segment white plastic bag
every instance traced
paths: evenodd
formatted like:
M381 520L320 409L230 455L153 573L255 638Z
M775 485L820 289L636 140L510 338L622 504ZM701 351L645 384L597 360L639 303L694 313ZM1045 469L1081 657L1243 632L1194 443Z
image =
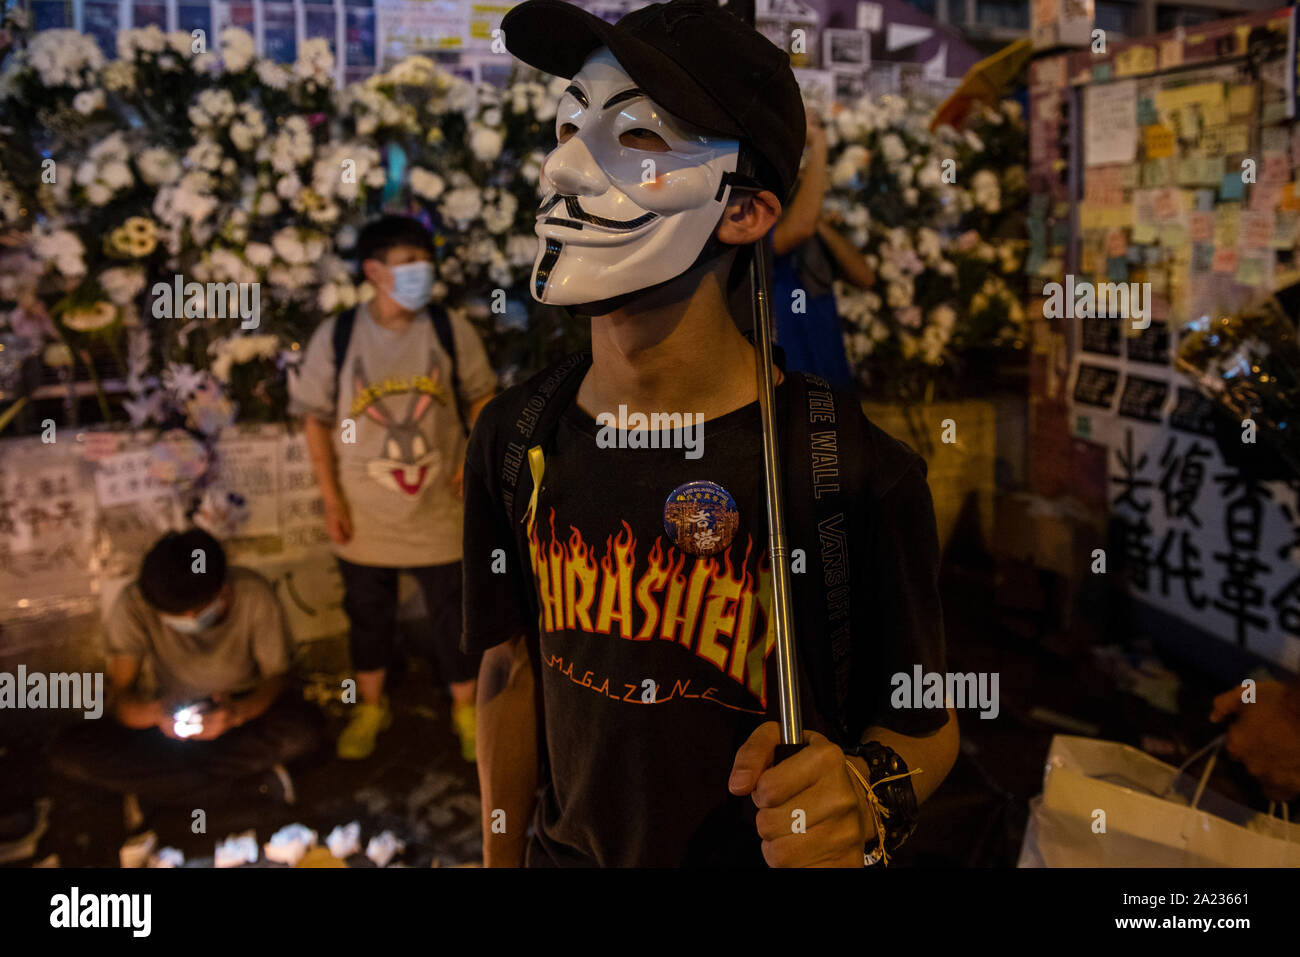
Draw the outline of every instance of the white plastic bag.
M1043 794L1030 802L1030 818L1023 841L1018 867L1300 867L1300 827L1251 811L1205 788L1214 757L1199 781L1133 747L1114 742L1060 734L1052 739L1045 770Z

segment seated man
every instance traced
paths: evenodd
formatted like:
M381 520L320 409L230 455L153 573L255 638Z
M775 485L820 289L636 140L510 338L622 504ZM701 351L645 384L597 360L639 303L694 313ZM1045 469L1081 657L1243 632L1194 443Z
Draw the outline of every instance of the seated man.
M111 790L166 801L259 775L278 778L280 796L292 804L292 785L282 765L317 748L321 715L288 690L292 643L285 616L271 585L253 570L227 566L224 551L217 540L199 528L163 536L145 556L138 579L121 592L104 627L106 668L113 695L112 722L83 723L59 742L52 758L55 770L67 777Z

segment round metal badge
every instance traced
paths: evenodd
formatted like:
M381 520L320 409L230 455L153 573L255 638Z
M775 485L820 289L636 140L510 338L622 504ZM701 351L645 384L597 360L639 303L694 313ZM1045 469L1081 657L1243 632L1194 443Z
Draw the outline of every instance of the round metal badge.
M664 508L664 524L666 533L673 542L686 553L698 556L709 556L725 550L730 544L739 524L739 513L734 499L728 491L720 485L711 481L697 480L680 485L667 498Z

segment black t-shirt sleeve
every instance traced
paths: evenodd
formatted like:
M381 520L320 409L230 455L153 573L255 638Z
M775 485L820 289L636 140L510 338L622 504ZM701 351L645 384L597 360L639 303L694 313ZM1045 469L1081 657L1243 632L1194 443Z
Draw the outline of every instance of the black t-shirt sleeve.
M942 610L938 585L940 554L935 516L923 458L909 452L910 463L879 499L874 528L872 565L873 631L869 656L871 663L868 695L871 704L869 724L879 725L909 736L925 735L941 729L947 721L946 709L892 707L893 676L903 672L911 682L917 664L924 674L946 672L946 657Z
M525 633L530 615L527 588L531 587L528 571L523 567L517 541L500 494L495 422L501 410L501 396L484 408L469 440L464 476L463 581L463 615L462 650L468 654L479 654L496 645Z

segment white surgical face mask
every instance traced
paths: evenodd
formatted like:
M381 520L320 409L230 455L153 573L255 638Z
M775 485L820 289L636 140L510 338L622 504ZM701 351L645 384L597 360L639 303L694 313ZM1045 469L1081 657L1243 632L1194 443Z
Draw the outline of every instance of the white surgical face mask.
M593 53L560 99L556 116L557 136L568 123L577 129L546 158L541 179L543 194L534 230L541 240L533 274L532 294L540 302L562 305L579 305L634 292L677 277L694 263L718 225L732 187L723 185L723 176L736 170L738 141L697 134L636 90L636 85L606 48ZM620 143L620 135L642 129L656 133L669 147L667 152L634 148Z
M163 623L177 631L188 634L197 634L207 630L219 621L226 611L226 603L222 597L218 597L194 617L187 617L163 615L160 616Z
M430 302L434 279L433 265L425 260L389 267L393 277L393 287L389 294L397 303L407 310L414 311L421 309Z

